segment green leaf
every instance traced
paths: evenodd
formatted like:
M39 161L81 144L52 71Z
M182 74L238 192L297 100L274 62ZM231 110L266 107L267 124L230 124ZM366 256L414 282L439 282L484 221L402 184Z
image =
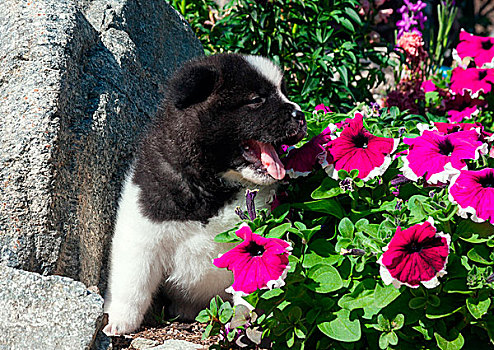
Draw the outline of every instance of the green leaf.
M434 307L439 307L441 302L440 298L436 295L430 294L427 299L427 304Z
M479 296L479 298L473 298L471 297L467 298L466 303L468 309L474 318L479 319L485 314L486 314L491 304L491 300L489 297L489 292L481 292Z
M290 323L295 324L299 322L302 316L302 310L300 307L296 306L291 306L291 307L284 309L284 311L287 315L286 314L288 321L289 319Z
M490 260L489 256L490 252L487 247L486 247L482 245L477 245L469 251L468 251L467 255L470 260L483 264L488 265L493 265L494 263L494 262Z
M362 232L366 233L375 238L377 238L378 237L379 225L375 224L369 224L368 220L364 218L359 220L355 223L355 227L358 232Z
M353 239L353 235L355 227L351 220L349 218L345 217L340 222L338 226L338 231L345 237L351 239Z
M374 291L374 304L380 308L384 308L401 295L400 290L396 288L391 284L386 286L381 286L378 282Z
M339 238L337 243L335 247L335 249L337 252L341 251L341 249L349 247L352 244L353 240L349 238Z
M349 310L353 310L359 308L364 308L373 304L374 300L373 296L375 281L372 279L367 279L357 284L355 288L352 293L346 294L338 301L338 305L342 308Z
M416 297L411 299L410 298L409 304L408 304L411 309L419 309L425 307L425 306L427 303L427 298L425 297Z
M461 220L457 227L457 232L462 240L472 243L479 243L483 242L487 240L494 235L494 225L492 225L488 222L480 223L475 223L470 220Z
M378 325L377 329L383 331L389 331L391 328L389 320L381 314L379 314L377 319L378 323Z
M331 321L318 324L318 327L321 332L329 337L338 341L347 342L353 342L358 341L361 337L361 332L360 323L358 319L351 321L349 318L350 314L349 310L343 309L333 314L336 318Z
M410 211L410 215L414 219L409 223L414 223L424 221L428 218L429 214L426 210L426 203L430 198L425 196L419 195L414 195L407 201L407 206Z
M212 324L208 324L205 329L202 335L202 339L205 339L209 337L213 328L213 324L211 323Z
M380 337L379 338L379 345L380 349L384 349L388 348L389 343L388 334L389 333L381 333Z
M300 339L305 339L306 336L304 332L299 328L295 327L294 330L295 335Z
M260 297L260 298L265 299L270 299L278 296L284 293L284 292L282 289L278 288L274 288L274 289L264 292Z
M342 79L344 85L347 86L348 86L349 81L348 78L348 71L346 67L344 66L337 66L336 68L338 72L339 72ZM351 26L351 24L352 23L345 19L342 19L348 22ZM348 175L344 178L349 177L349 174L347 173ZM340 172L342 170L338 171ZM340 175L339 173L337 174ZM352 26L353 28L353 25ZM341 177L340 178L341 180Z
M290 332L288 333L287 334L287 339L286 343L288 347L289 348L290 348L294 345L295 339L295 334L294 332Z
M195 320L200 323L205 323L209 321L210 319L209 312L208 314L207 310L201 310L199 314L196 316Z
M356 11L354 9L350 7L346 7L345 10L346 14L353 20L358 24L361 25L362 23L360 17Z
M214 240L215 242L224 243L236 242L240 242L241 240L235 233L236 229L234 229L220 233L219 234L215 236Z
M412 327L412 328L423 335L425 340L431 340L433 331L430 327L426 327L421 320L420 322L420 325Z
M309 202L292 204L292 207L322 213L329 214L336 217L340 219L345 215L342 207L339 202L334 199L326 199L324 200L318 200Z
M447 281L443 287L443 291L450 293L470 294L471 292L466 283L466 279L464 278L455 278L457 279L452 279Z
M272 228L266 236L266 237L271 238L282 238L291 226L291 223L286 223L273 228Z
M327 177L322 181L321 185L312 192L311 197L314 199L324 199L334 197L344 192L339 186L339 182L331 178Z
M338 171L338 178L341 180L343 180L349 177L349 173L346 170L342 169Z
M454 340L450 341L447 340L437 333L434 333L438 347L442 350L461 350L464 344L464 339L460 332L457 337Z
M436 307L429 305L426 310L426 317L430 319L434 319L446 317L455 313L461 310L465 305L465 300L459 299L457 295L449 294L442 297L441 300L440 305Z
M355 31L355 29L352 23L348 19L344 18L340 18L340 22L342 25L344 27L350 31L353 32ZM346 86L348 85L346 84L345 84Z
M217 297L212 298L210 302L210 305L209 310L211 315L217 317L218 315L218 305L221 299L219 296L215 296Z
M317 264L322 263L323 263L324 258L314 252L310 252L304 255L304 259L302 265L305 268L309 268Z
M402 328L404 324L405 318L406 317L402 314L398 314L392 322L391 320L391 328L394 330L398 330Z
M221 305L221 306L218 313L219 313L219 319L222 324L226 324L231 318L233 315L234 311L232 307L229 302L226 302Z
M312 267L308 272L308 277L313 280L313 283L309 283L306 287L318 293L327 293L338 290L343 286L343 282L340 275L337 270L333 266L324 264L319 264Z

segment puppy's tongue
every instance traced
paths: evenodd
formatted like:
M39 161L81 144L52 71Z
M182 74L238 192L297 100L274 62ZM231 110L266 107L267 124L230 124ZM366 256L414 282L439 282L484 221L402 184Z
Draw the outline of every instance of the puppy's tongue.
M285 169L279 158L277 153L272 145L265 143L259 142L260 149L261 153L261 161L267 172L275 179L280 180L284 178L285 174Z

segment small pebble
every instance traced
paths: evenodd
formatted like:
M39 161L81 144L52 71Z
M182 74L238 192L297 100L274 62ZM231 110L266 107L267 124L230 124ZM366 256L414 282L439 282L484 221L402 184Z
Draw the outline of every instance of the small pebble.
M159 342L153 340L142 338L136 338L131 342L131 346L137 350L142 350L151 348L156 346L159 345Z

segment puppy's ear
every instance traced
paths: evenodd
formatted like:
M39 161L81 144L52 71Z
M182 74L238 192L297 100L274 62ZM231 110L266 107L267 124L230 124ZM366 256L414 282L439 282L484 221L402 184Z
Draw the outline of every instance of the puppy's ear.
M181 71L175 78L172 83L172 88L175 95L172 98L176 107L179 109L184 109L195 104L205 101L213 92L219 80L219 73L215 67L206 65L200 65L196 66L191 66Z

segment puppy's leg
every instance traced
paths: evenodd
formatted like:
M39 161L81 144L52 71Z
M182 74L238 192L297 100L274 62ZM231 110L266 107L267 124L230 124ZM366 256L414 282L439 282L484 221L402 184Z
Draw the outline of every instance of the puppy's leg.
M177 315L186 320L192 320L196 317L200 310L209 305L210 299L216 295L220 295L225 300L231 297L224 291L232 282L233 277L230 271L218 268L213 265L213 260L218 254L223 253L229 249L232 245L222 245L213 241L213 237L198 222L195 227L189 227L190 232L194 232L194 234L182 240L177 246L173 257L174 265L167 281L168 293L172 300L171 313Z
M108 291L105 300L105 310L109 315L109 323L104 329L105 333L109 335L123 334L131 332L138 328L152 300L152 296L163 277L163 266L161 262L162 242L160 235L160 226L151 222L140 214L137 199L138 188L134 184L127 183L120 205L112 244L111 263Z

